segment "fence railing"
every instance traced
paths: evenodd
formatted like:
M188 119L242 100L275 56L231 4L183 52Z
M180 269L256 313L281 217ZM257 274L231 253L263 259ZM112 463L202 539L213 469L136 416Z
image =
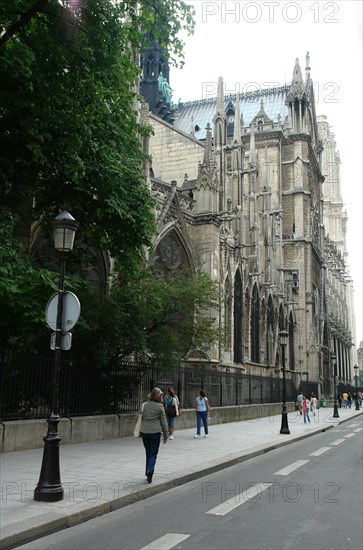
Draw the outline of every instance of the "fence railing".
M199 390L204 389L212 406L224 406L282 402L282 379L254 376L228 370L220 367L216 370L210 367L186 367L169 372L157 371L149 365L142 365L130 362L121 362L116 368L105 370L93 366L76 364L64 359L61 365L59 396L59 411L61 416L77 416L115 413L119 414L137 411L141 403L153 387L158 386L164 391L170 386L174 387L183 408L194 407ZM38 418L46 418L49 414L49 406L51 394L51 377L53 361L52 357L9 356L0 358L0 420L8 420ZM296 389L292 380L286 380L286 401L294 401L296 397Z

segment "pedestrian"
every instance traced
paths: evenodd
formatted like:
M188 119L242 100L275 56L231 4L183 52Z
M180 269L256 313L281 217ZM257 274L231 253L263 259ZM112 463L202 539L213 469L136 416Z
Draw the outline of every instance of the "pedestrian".
M298 410L300 411L300 415L302 415L302 402L304 398L304 397L301 390L299 390L299 392L297 396L297 400Z
M146 454L146 466L145 473L148 483L151 483L153 475L160 444L161 432L163 433L163 439L164 445L168 440L168 430L163 403L163 393L160 389L156 387L150 393L147 400L140 409L142 416L142 422L140 432L145 450Z
M166 417L168 428L169 440L174 440L175 418L179 416L179 400L176 395L173 389L169 387L164 398L164 402Z
M309 400L305 395L302 402L302 410L304 419L304 423L310 422L309 411L310 413L310 402Z
M352 401L352 397L350 392L348 392L348 396L347 403L349 409L351 409Z
M346 409L348 406L348 394L345 390L343 393L343 407Z
M196 399L196 404L197 426L197 432L194 438L199 438L201 434L201 425L203 422L204 431L204 435L205 439L209 435L208 428L208 419L210 416L210 408L208 399L204 390L200 390L197 398Z
M316 398L314 393L312 393L311 396L310 400L310 404L311 408L310 409L312 413L313 416L316 416L317 404L317 398Z

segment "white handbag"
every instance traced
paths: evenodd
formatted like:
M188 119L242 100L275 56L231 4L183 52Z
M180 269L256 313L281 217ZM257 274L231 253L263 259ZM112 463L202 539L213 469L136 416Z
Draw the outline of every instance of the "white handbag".
M139 438L140 436L141 425L143 416L144 404L146 403L143 403L141 410L141 412L139 412L134 430L134 434L133 434L135 438Z

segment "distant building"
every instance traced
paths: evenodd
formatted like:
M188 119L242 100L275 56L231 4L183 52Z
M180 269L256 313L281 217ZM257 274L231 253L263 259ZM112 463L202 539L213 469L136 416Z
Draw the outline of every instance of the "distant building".
M310 60L307 54L304 79L298 59L295 63L291 85L225 96L222 77L218 80L218 97L170 105L169 87L162 89L160 75L169 83L168 74L163 63L158 70L161 50L151 48L142 56L143 74L140 88L152 112L142 109L142 117L153 126L154 134L145 146L153 159L146 173L151 192L161 206L156 210L157 228L155 242L158 269L162 271L184 266L205 271L220 287L220 309L214 312L223 338L209 349L189 351L189 361L228 366L254 374L272 377L281 377L280 329L286 329L289 334L286 352L286 373L297 385L327 395L333 393L334 372L330 354L337 355L337 377L346 382L353 379L354 310L353 301L353 285L347 270L346 221L340 190L339 158L326 117L316 117L313 83L310 74Z

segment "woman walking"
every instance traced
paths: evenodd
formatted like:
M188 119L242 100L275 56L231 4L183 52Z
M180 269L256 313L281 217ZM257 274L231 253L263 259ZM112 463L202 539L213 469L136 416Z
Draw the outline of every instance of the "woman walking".
M310 419L309 415L310 409L310 402L309 400L305 395L302 404L302 409L304 421L304 423L310 423Z
M163 392L158 388L154 388L148 397L148 399L143 405L140 411L142 415L142 422L140 432L145 450L146 454L146 466L145 473L148 483L151 483L153 475L160 444L161 432L163 433L163 440L164 444L167 443L168 437L168 429L163 404Z
M168 425L169 439L172 440L174 439L175 419L179 414L179 401L176 395L171 387L167 388L167 393L164 399L166 416L167 423Z
M317 398L316 398L314 393L312 393L311 396L310 400L311 410L313 416L316 416L317 404Z
M209 404L208 399L204 390L200 390L198 396L196 400L197 427L197 432L194 438L199 438L201 433L201 425L203 422L204 432L204 437L208 437L209 434L208 429L208 417L210 417L210 408Z

